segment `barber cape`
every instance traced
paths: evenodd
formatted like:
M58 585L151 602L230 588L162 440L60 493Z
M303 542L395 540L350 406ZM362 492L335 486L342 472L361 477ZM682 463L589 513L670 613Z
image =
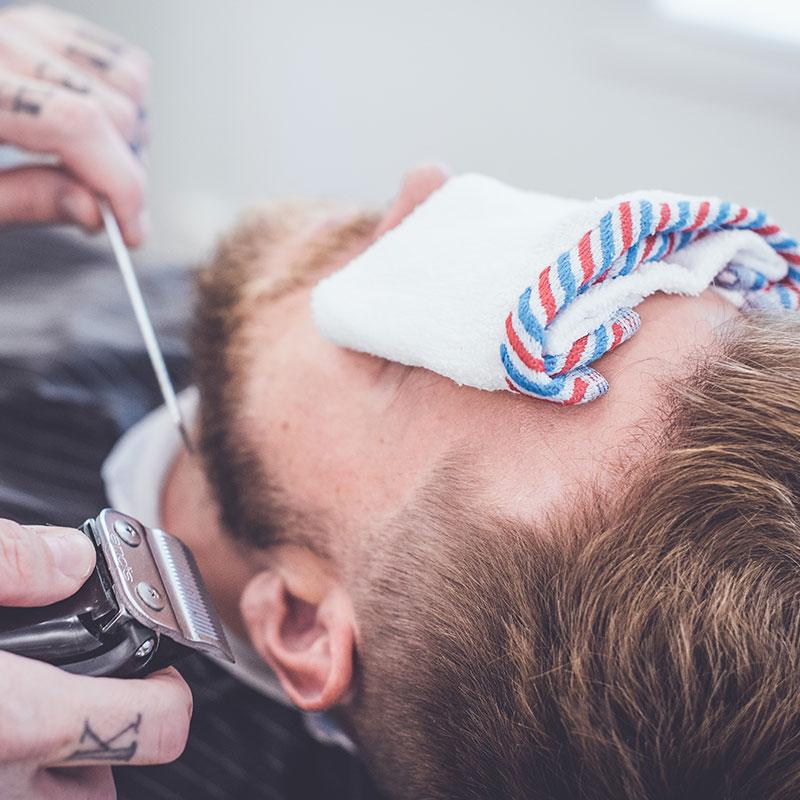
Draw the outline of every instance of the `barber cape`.
M0 516L28 524L78 525L110 503L101 480L101 465L120 436L160 402L160 392L111 253L84 237L45 229L16 226L0 231L0 459ZM193 653L177 665L193 692L194 706L190 736L185 751L175 762L165 765L112 767L119 799L125 800L226 797L253 800L338 800L379 797L361 762L343 748L328 746L309 734L303 714L245 683L202 654ZM178 387L186 385L190 366L185 342L190 306L192 270L164 264L141 272L142 287L171 374ZM137 449L123 478L128 482L148 485L153 508L161 485L154 479L168 461L174 428L158 429L148 450L157 457L151 462Z

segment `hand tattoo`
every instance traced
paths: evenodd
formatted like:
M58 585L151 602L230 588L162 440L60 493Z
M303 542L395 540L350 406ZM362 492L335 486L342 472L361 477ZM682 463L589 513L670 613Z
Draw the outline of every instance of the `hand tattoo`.
M51 95L49 91L0 80L0 110L37 116L40 112L44 101Z
M112 65L112 59L103 57L96 54L85 49L79 45L71 44L66 46L64 52L66 56L94 69L101 71L108 71Z
M88 94L91 90L89 84L80 80L73 75L66 73L51 61L43 60L37 64L35 71L35 77L38 79L58 84L74 92L81 94Z
M108 739L101 738L92 728L88 720L85 721L84 729L79 741L80 747L64 760L68 761L84 760L99 761L118 761L127 762L131 760L137 751L139 729L142 719L140 712L134 721ZM127 734L130 734L128 744L115 744Z

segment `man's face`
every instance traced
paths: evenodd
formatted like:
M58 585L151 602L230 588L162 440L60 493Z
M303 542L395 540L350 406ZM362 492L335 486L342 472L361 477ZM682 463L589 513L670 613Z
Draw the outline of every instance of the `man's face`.
M584 484L612 475L615 465L631 459L636 437L654 426L660 400L659 381L681 370L710 343L714 330L737 311L711 291L696 298L653 296L641 304L642 328L630 341L595 365L609 379L610 391L601 399L585 406L567 408L502 391L488 392L461 386L437 374L338 347L319 336L311 317L309 297L318 279L345 265L426 196L445 176L428 168L409 174L394 207L378 222L342 236L351 218L336 210L295 211L291 235L273 245L253 269L271 289L249 312L244 327L248 355L236 379L242 382L241 432L259 455L290 506L322 521L340 538L353 538L359 530L381 525L401 512L444 462L454 459L466 464L480 504L504 517L532 522Z
M258 219L227 240L201 286L196 345L204 466L228 531L213 531L207 564L232 561L238 597L242 620L255 649L277 674L289 698L304 710L335 709L386 794L401 797L568 797L642 795L653 785L664 796L684 786L724 786L743 743L742 769L729 785L748 785L754 770L771 781L791 756L797 711L775 687L789 686L796 673L797 626L792 626L797 554L796 474L800 410L790 402L800 374L800 337L796 322L742 315L730 337L714 334L739 312L711 291L694 298L655 295L641 304L642 330L595 365L609 380L610 392L587 406L562 407L519 395L462 388L442 376L337 347L319 336L310 313L310 293L321 276L340 268L410 211L444 176L425 171L410 176L384 219L305 206ZM746 742L775 742L773 764ZM744 713L758 700L773 710L764 715ZM618 494L609 484L624 474L631 482ZM253 546L231 547L226 532Z

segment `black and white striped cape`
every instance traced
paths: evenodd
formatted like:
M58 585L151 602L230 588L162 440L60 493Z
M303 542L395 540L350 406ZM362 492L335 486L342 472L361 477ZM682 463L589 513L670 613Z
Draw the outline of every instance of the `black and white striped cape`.
M75 236L61 232L18 228L0 232L0 516L23 522L77 525L107 504L100 475L100 466L120 434L161 401L116 269L107 254ZM180 666L194 693L194 714L188 747L179 761L167 766L116 768L115 773L119 797L125 800L301 800L378 797L360 762L343 750L317 742L307 733L300 714L250 689L209 660L194 655ZM190 301L189 271L183 267L145 270L143 285L168 364L179 387L187 382L189 369L184 333Z

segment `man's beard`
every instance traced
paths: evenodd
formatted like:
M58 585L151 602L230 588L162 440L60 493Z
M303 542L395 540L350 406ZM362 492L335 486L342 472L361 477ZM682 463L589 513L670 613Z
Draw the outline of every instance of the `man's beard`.
M193 374L200 393L199 424L200 454L206 476L215 495L223 525L234 538L247 545L264 548L288 541L320 550L320 537L311 533L320 528L320 519L311 520L271 475L269 465L244 430L241 420L252 346L246 334L250 322L287 294L312 284L346 253L368 243L381 219L377 214L355 213L331 223L332 207L313 204L278 206L248 215L221 241L210 264L197 274L195 311L192 329ZM314 234L305 242L302 234L313 230ZM270 343L258 341L259 352Z

